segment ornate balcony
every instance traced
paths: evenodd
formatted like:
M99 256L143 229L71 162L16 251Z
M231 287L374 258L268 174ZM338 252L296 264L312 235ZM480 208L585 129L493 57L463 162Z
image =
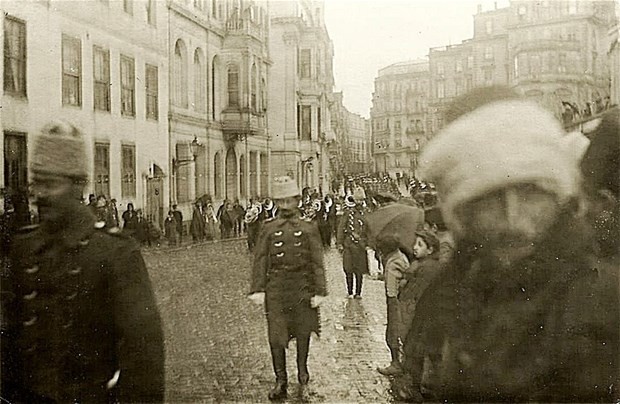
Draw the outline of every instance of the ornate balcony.
M264 122L264 116L246 109L242 110L232 109L225 109L221 115L222 131L227 141L236 141L249 136L262 135L264 132L265 127Z

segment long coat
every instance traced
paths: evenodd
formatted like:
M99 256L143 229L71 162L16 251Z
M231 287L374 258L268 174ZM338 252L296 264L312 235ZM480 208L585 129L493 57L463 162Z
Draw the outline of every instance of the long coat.
M367 228L363 210L359 205L346 210L340 221L337 236L337 243L343 246L343 265L344 271L350 273L365 274L369 273L367 253L366 248L368 243Z
M265 306L269 333L270 346L285 347L291 338L308 336L313 332L319 333L319 313L317 308L312 308L310 304L311 297L316 295L327 296L326 282L323 261L323 251L319 233L316 225L300 219L295 212L280 211L278 217L263 224L255 250L251 288L250 293L266 292Z
M118 400L122 402L162 402L164 397L164 352L162 327L147 271L137 244L117 230L95 229L94 219L84 206L59 234L49 235L40 227L34 227L16 238L8 269L2 275L2 396L10 402L105 402ZM107 384L118 376L116 385Z

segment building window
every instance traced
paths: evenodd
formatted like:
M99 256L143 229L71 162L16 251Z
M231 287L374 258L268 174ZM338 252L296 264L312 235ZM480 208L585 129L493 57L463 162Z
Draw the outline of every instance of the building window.
M400 120L396 120L394 123L394 131L396 135L400 135L401 133L401 122Z
M484 77L485 85L489 85L493 84L493 70L491 69L484 69Z
M63 77L62 83L63 87L63 104L79 106L81 105L81 43L80 39L63 35L62 40Z
M217 94L218 87L216 79L219 80L219 76L217 73L218 65L217 60L217 56L212 59L211 74L211 109L212 119L215 120L216 118L216 104L217 106L216 100L219 98L216 98Z
M194 7L199 10L203 10L203 0L194 0Z
M191 201L190 194L190 182L191 168L190 164L185 163L176 167L176 197L178 203L183 203ZM180 143L181 144L176 144L176 156L177 160L184 161L186 162L192 158L189 145Z
M146 8L147 14L147 23L150 25L155 26L156 24L156 17L155 13L156 7L156 0L147 0Z
M471 69L472 68L474 67L474 57L472 56L468 56L467 59L467 68Z
M109 176L110 172L109 161L109 144L97 143L95 145L94 168L94 186L95 196L104 195L109 198L110 192Z
M149 65L147 64L145 68L146 76L146 115L147 119L151 119L158 120L158 67L153 65Z
M4 91L9 94L26 97L26 58L27 54L26 49L26 26L24 22L11 17L5 17L4 24Z
M485 23L485 30L488 35L492 34L493 30L493 21L491 20L487 20Z
M302 49L300 52L299 64L300 74L301 78L311 78L311 49Z
M135 116L135 68L134 59L121 55L121 67L120 71L121 79L121 114L127 116Z
M455 71L458 73L463 71L463 65L461 60L456 60L455 65Z
M235 65L230 65L228 68L228 72L227 76L228 80L228 106L231 107L235 107L235 108L239 107L239 78L238 67Z
M94 45L93 50L93 69L94 91L94 110L110 111L110 66L109 51Z
M178 39L175 45L173 71L173 104L179 107L187 108L187 64L186 48L182 40Z
M514 75L515 77L519 77L519 61L518 56L515 56L514 59Z
M261 195L265 196L269 194L269 162L267 153L260 153L260 175Z
M445 83L442 81L438 81L437 84L437 97L441 99L445 97Z
M444 73L444 67L443 63L439 62L438 62L436 66L437 74L439 75L443 75Z
M301 127L300 140L311 140L311 106L301 106Z
M527 13L527 7L524 5L520 5L518 8L518 14L520 18L520 19L524 18L524 17Z
M133 15L133 0L123 0L123 10L127 13L131 15Z
M194 56L194 107L195 111L202 112L206 112L206 73L204 61L204 58L200 49L196 49Z
M131 145L123 145L122 148L121 185L121 194L123 198L132 198L136 196L136 165L135 146Z
M567 57L565 53L560 53L559 55L558 62L558 66L557 68L559 73L565 73L567 68L567 62L566 64L567 58Z
M246 181L247 175L247 167L246 162L245 155L242 154L239 159L239 166L240 164L239 170L240 192L240 196L243 197L247 197L247 186Z
M473 89L473 79L471 75L468 75L466 79L466 91Z
M256 112L258 111L257 96L258 78L257 67L255 63L252 65L251 76L251 89L250 93L251 101L250 99L252 111Z
M262 109L262 111L267 111L267 96L266 94L267 90L265 77L261 79L260 96L260 106Z
M487 46L485 49L484 54L484 59L487 60L492 60L493 58L493 49L491 46Z
M463 86L462 81L461 79L457 79L456 81L455 79L455 95L458 96L462 94L463 92Z
M568 5L568 13L569 15L573 15L577 14L578 4L577 0L569 0Z
M26 133L4 132L4 185L9 193L22 193L26 194L28 190L28 172L27 149Z

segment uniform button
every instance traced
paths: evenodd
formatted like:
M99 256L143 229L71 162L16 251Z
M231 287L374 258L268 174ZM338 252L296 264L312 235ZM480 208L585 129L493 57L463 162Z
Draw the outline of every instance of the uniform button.
M33 274L39 271L39 267L38 265L34 265L34 266L25 269L25 272L29 274Z
M82 268L81 267L77 267L74 269L72 269L68 271L70 274L75 275L80 274L82 272Z
M279 241L277 242L275 242L274 245L276 247L281 247L283 244L283 242Z
M35 315L28 320L23 322L23 325L26 326L31 326L35 324L39 318Z
M277 231L273 234L276 236L280 236L284 233L281 231Z
M293 244L295 245L294 246L298 247L301 246L302 243L301 242L297 242Z
M277 253L276 256L276 257L280 257L279 258L284 256L284 252L279 252L281 253Z
M75 292L67 296L66 297L65 299L69 301L75 299L76 296L77 298L78 292Z
M33 300L38 294L36 290L34 291L33 291L29 294L24 295L23 298L25 300Z
M34 344L28 348L26 349L25 350L26 353L31 353L35 351L37 349L38 345L36 343Z
M63 330L64 329L67 329L71 327L73 325L73 321L71 320L69 320L66 324L62 325Z
M302 231L297 231L293 233L295 237L298 237L302 235Z
M89 240L87 239L83 240L81 240L77 243L81 246L87 246L89 244Z

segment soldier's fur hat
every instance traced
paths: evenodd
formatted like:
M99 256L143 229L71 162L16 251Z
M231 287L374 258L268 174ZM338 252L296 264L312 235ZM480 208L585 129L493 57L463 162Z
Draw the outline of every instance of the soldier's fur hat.
M34 149L32 163L32 171L36 173L49 174L73 178L81 180L85 180L88 175L87 160L83 136L79 129L67 122L58 120L50 122L44 127L34 143Z

